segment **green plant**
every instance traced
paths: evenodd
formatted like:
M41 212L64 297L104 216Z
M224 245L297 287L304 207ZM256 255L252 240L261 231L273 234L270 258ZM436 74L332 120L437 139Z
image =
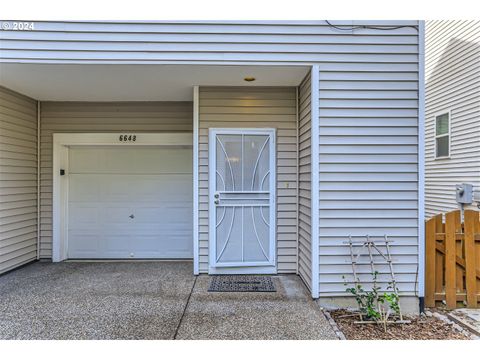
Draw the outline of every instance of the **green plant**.
M385 292L383 295L383 299L385 303L386 301L389 307L396 315L400 315L400 310L399 299L398 290L395 286L393 282L390 282L388 288L387 286L387 290L391 289L394 291L392 292Z
M400 315L399 297L397 293L398 291L393 282L390 282L386 290L394 290L390 292L385 292L381 295L378 294L381 287L376 285L377 281L378 272L376 271L372 273L373 285L371 291L368 291L363 288L361 284L357 283L354 287L347 287L346 291L354 296L357 304L358 304L360 314L366 317L366 320L381 322L385 323L390 314L390 311L394 312L396 315ZM343 275L344 285L349 286L345 278ZM385 308L384 304L388 305L389 311Z
M379 303L378 290L380 290L380 287L376 286L376 280L378 272L375 272L373 275L374 284L371 291L368 291L363 288L361 284L356 284L355 287L349 287L345 290L354 296L359 308L360 313L366 316L367 320L373 320L378 321L381 317L381 313L379 307ZM348 285L345 280L345 277L343 277L345 286L349 286Z

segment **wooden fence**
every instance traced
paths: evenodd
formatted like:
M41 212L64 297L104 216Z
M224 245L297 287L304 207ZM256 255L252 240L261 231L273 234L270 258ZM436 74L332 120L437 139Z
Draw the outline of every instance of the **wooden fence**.
M425 297L425 306L434 308L437 302L445 301L447 308L451 309L464 306L471 308L476 308L480 299L480 212L471 210L465 210L463 224L461 218L461 212L457 210L445 214L445 223L443 219L443 214L439 214L426 222L426 232Z

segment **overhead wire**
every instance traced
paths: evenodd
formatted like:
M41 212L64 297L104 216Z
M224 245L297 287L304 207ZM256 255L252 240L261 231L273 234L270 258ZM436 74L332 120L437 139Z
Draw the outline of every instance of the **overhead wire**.
M326 23L331 27L337 29L335 30L344 31L351 31L359 29L385 30L387 31L391 30L395 30L403 28L414 28L418 31L418 26L414 25L409 25L387 26L383 26L363 25L341 26L335 25L330 22L331 21L325 20Z

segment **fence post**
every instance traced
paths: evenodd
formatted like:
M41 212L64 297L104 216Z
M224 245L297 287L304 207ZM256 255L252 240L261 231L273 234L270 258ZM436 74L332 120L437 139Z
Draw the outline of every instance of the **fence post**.
M437 251L435 259L436 268L435 273L435 293L444 293L444 253ZM435 223L436 228L435 229L436 234L439 233L444 233L445 229L443 221L443 214L439 214L434 217L436 221ZM442 243L443 247L445 245L443 239ZM437 246L437 241L434 245Z
M447 309L456 309L456 293L457 291L456 284L456 225L457 211L453 211L446 214L445 229L445 283L446 303Z
M435 267L436 257L436 218L432 218L426 222L425 230L426 228L425 245L425 255L426 259L425 268L425 273L426 277L425 282L426 289L425 294L425 307L435 307L435 275L436 271Z
M464 221L465 247L464 251L465 257L466 286L467 307L472 308L476 308L477 306L476 273L475 255L475 243L474 234L476 226L475 222L478 221L478 212L470 210L465 210L464 215Z

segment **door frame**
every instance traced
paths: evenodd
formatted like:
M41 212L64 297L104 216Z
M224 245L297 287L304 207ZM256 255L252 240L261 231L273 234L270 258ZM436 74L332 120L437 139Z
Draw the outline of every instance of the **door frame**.
M68 241L68 209L69 175L69 146L173 146L192 147L193 141L191 133L148 133L126 132L118 132L114 133L53 133L53 164L52 168L53 176L52 228L52 262L59 262L67 259ZM126 141L121 141L120 136L128 136ZM128 141L130 135L135 137L135 141ZM60 169L65 170L65 175L60 175Z
M209 172L208 176L209 188L209 195L208 199L209 203L209 272L211 274L246 274L253 273L274 274L277 272L276 249L276 219L277 215L276 198L276 129L272 128L209 128ZM266 135L270 136L270 149L274 149L270 153L269 161L270 169L270 177L269 181L270 187L270 199L269 203L270 211L269 217L270 230L269 228L271 259L269 263L262 262L262 263L249 262L243 263L234 263L226 265L219 265L215 263L216 245L215 229L216 229L215 206L213 201L214 197L216 180L216 143L216 136L221 134L230 135Z

